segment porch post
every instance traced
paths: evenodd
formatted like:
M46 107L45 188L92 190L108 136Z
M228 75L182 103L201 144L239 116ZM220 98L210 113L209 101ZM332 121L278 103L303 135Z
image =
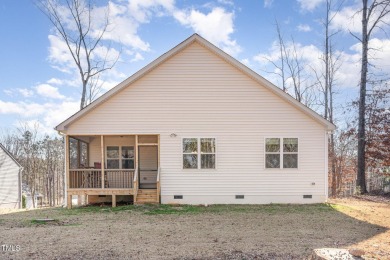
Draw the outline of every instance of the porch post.
M160 134L158 134L158 168L160 168Z
M116 196L114 193L112 196L112 207L116 207Z
M138 162L139 158L138 151L138 135L135 135L135 169L138 169Z
M69 155L69 136L67 135L65 135L65 176L64 195L64 199L67 206L70 209L72 205L72 202L71 197L73 196L68 196L68 190L70 186L70 181L69 162L70 164Z
M139 183L140 181L138 177L139 177L138 160L139 156L138 155L138 135L135 135L135 169L134 174L138 174L138 176L134 176L134 178L138 181L134 182L133 181L134 186L133 189L134 193L133 198L133 203L136 203L137 199Z
M102 184L101 182L102 188L102 189L106 188L104 187L105 182L104 177L104 164L105 166L104 157L104 137L105 136L101 135L101 178Z
M67 208L70 209L72 208L72 195L67 195Z

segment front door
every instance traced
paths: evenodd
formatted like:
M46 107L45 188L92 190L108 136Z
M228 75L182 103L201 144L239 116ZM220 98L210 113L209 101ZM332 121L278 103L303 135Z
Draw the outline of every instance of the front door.
M138 168L139 176L139 189L157 189L156 181L157 183L158 163L158 145L148 146L144 146L140 145L138 148L139 162L139 170Z

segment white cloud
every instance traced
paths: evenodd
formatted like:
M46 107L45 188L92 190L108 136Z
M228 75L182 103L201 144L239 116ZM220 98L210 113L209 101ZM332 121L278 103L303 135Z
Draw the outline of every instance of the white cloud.
M60 94L57 87L54 87L48 84L41 84L35 87L36 91L39 95L47 98L58 99L64 99L65 97L64 95Z
M109 30L104 34L104 39L113 41L124 45L129 48L145 51L149 51L150 49L149 43L146 42L141 39L138 34L138 28L142 22L132 15L130 11L129 7L117 4L110 2L109 5L110 13L110 17L109 17L111 25ZM147 15L143 13L144 14L137 14L143 17ZM145 23L149 21L144 18L143 22ZM140 16L138 19L142 19Z
M311 27L309 25L305 24L299 24L297 27L298 31L306 32L310 32L311 31Z
M234 1L232 0L218 0L218 3L231 6L234 6Z
M133 0L128 2L129 11L138 22L143 23L149 22L150 17L154 14L156 14L159 16L165 15L167 11L173 11L174 7L174 0L146 0L148 1L142 0Z
M355 5L353 6L347 6L340 10L337 14L331 13L331 16L335 16L334 17L331 24L331 28L334 30L341 30L348 33L350 31L354 33L360 33L361 31L361 13L357 13L361 9L360 5Z
M136 61L144 60L144 58L138 51L134 56L134 58L129 61L132 62L138 62Z
M354 33L358 35L361 34L361 23L362 15L361 10L362 8L360 3L355 2L353 5L347 6L343 8L337 13L333 19L331 24L331 28L335 30L341 30L345 32L350 32ZM390 18L389 14L382 19L382 22L377 24L385 31L389 31ZM379 15L379 11L375 9L370 18L369 27L370 28ZM373 32L374 34L382 31L376 27ZM335 14L333 13L330 15L332 16Z
M224 9L219 7L215 7L210 12L206 14L194 9L183 11L179 10L174 12L174 17L183 25L190 27L197 33L204 37L221 48L225 51L233 56L235 56L242 51L241 47L237 43L235 40L231 39L231 35L234 31L234 26L233 22L234 18L234 12L228 12Z
M61 71L62 72L71 74L72 73L76 70L76 67L73 59L66 44L59 36L53 35L49 35L48 38L50 43L48 60L51 62L53 67Z
M64 82L65 81L57 78L52 78L48 80L47 83L49 84L58 85L62 85Z
M50 102L46 103L28 103L20 101L18 102L9 102L0 100L0 114L11 115L15 115L19 116L23 122L30 126L34 126L34 124L39 123L41 129L49 134L55 133L54 132L53 128L67 118L79 110L79 102L77 101ZM19 127L20 121L15 121L14 124Z
M34 95L34 91L30 89L22 88L20 88L16 90L22 95L22 96L26 98L31 97Z
M316 8L322 3L325 1L323 0L297 0L297 1L299 4L302 11L312 11Z
M264 0L264 6L265 8L269 8L273 6L272 5L274 1L275 0Z
M64 102L57 104L51 104L51 108L50 111L46 111L43 117L43 124L48 128L52 129L60 123L75 113L79 110L79 105L80 105L79 101L64 101Z
M25 117L38 116L45 112L47 108L48 107L43 104L34 103L18 102L12 102L4 101L0 100L0 114L16 114L20 116Z
M390 69L390 39L382 39L374 38L369 41L369 62L372 66L369 67L369 71L377 75L385 73L387 74ZM350 50L354 52L357 57L356 61L360 69L361 44L357 43L350 47Z
M13 91L8 89L6 89L2 91L6 94L6 95L11 96L13 95Z
M249 67L251 66L251 64L249 60L250 59L244 58L246 59L242 59L241 62L245 65Z

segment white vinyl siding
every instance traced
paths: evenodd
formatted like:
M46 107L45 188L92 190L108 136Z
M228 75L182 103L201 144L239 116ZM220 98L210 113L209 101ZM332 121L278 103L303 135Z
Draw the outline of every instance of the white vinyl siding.
M16 164L14 160L0 147L0 208L11 208L16 209L20 207L21 191L21 186L19 173L20 169L18 164Z
M325 161L326 149L324 140L326 134L325 127L289 103L282 99L230 64L198 43L193 43L134 83L98 106L92 111L68 126L66 133L70 135L131 134L160 134L161 199L163 203L173 202L173 195L183 195L183 203L236 203L303 202L302 195L307 194L313 195L311 202L325 201ZM299 138L299 169L281 169L277 171L264 168L265 137L282 136ZM183 168L182 138L215 136L217 142L217 169L188 170ZM245 194L245 200L235 200L235 194ZM97 142L100 147L100 139Z

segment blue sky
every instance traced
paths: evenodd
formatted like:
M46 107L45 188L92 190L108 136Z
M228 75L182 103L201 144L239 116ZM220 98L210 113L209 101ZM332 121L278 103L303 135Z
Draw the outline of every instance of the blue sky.
M280 84L278 77L268 71L276 71L269 61L278 62L275 26L275 19L278 20L287 45L290 44L292 35L302 59L307 64L307 75L311 68L321 69L320 57L323 46L323 29L321 23L325 13L324 0L306 0L288 1L276 0L254 1L243 1L221 0L217 1L131 0L118 0L109 2L101 0L97 9L109 6L113 26L107 39L112 43L110 51L115 55L121 49L120 59L113 70L109 71L102 76L103 93L182 41L195 32L201 35L275 84ZM30 125L38 122L41 126L42 131L53 133L52 129L59 123L78 110L81 90L78 77L60 38L56 34L48 20L31 1L1 0L0 5L0 55L2 62L0 73L0 130L18 127L22 121ZM359 9L361 1L350 0L345 3L332 24L331 29L338 32L334 38L335 48L341 59L341 68L337 76L338 91L337 104L339 109L358 94L359 60L360 45L348 32L360 33L360 16L355 14ZM381 31L375 31L371 45L380 51L370 53L376 58L374 62L378 70L390 71L390 42Z

